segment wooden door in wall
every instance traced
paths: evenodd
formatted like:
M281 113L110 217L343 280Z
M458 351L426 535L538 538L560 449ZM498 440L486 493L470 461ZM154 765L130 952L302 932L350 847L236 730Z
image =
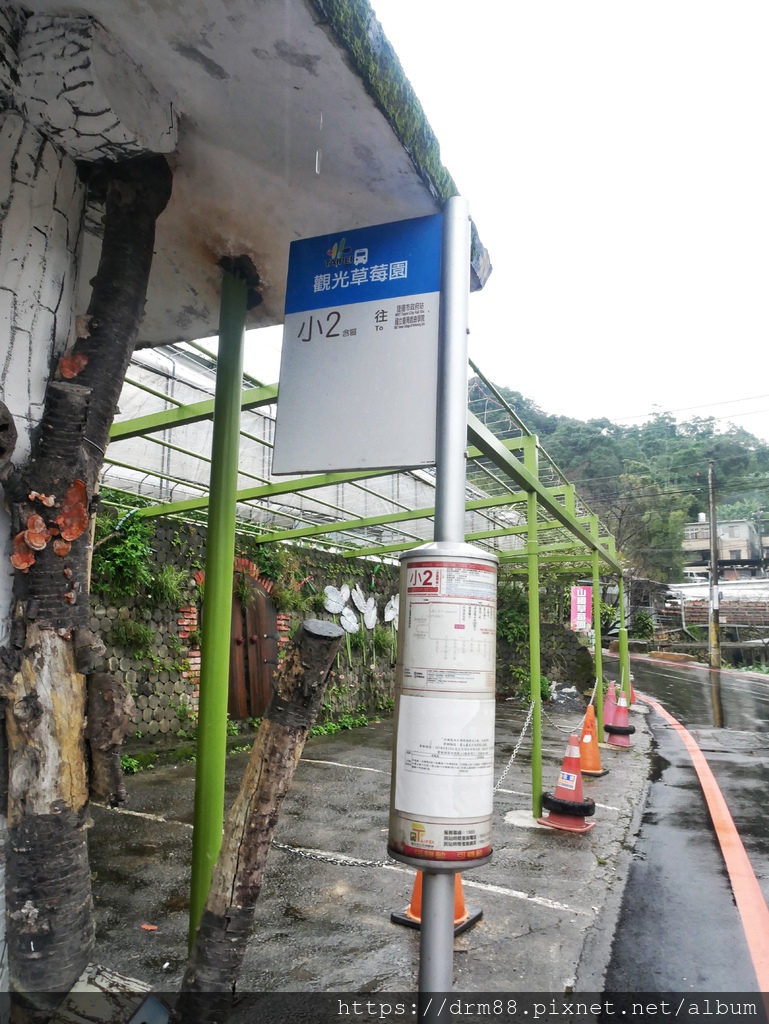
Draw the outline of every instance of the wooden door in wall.
M278 636L276 608L269 595L257 581L236 573L233 590L228 710L229 717L234 720L263 716L271 699L273 674L278 664Z

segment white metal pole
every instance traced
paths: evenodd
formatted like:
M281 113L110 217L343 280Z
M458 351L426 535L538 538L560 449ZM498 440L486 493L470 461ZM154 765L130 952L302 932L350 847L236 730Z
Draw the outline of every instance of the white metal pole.
M441 275L436 455L436 490L434 532L435 541L465 542L465 492L466 482L468 315L470 276L470 223L468 202L461 197L452 197L445 203L444 212Z
M463 197L451 197L444 205L441 275L436 455L436 485L434 540L463 543L465 536L466 454L467 432L467 346L470 275L470 228L469 205ZM421 923L419 992L448 992L452 989L453 969L453 940L454 872L425 870L423 874L422 917ZM424 1010L425 1001L420 999L420 1020L429 1020L432 1014Z

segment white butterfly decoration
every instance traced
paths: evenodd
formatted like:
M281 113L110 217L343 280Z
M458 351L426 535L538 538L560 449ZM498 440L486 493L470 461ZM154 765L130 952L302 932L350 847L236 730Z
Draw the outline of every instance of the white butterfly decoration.
M359 584L356 584L351 594L352 600L362 617L363 623L367 629L372 630L376 624L377 620L377 613L376 600L373 596L367 599Z
M329 585L324 588L325 597L324 604L324 608L329 612L333 614L338 614L342 612L345 607L350 596L350 587L346 584L342 584L341 590Z
M385 622L392 622L395 629L399 628L398 627L399 601L399 594L395 594L389 598L384 610L383 616Z
M349 633L357 633L360 628L359 622L354 612L348 607L343 607L340 618L340 623L345 631Z
M376 601L374 597L370 597L366 602L365 608L363 612L363 621L367 629L373 630L377 622L377 612Z

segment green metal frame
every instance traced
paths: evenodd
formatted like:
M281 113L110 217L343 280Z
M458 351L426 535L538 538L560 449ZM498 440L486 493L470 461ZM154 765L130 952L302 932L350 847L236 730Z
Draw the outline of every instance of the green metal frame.
M216 399L179 406L173 398L136 381L132 384L176 407L114 424L110 436L114 442L175 428L212 417L220 399L229 405L226 456L215 437L211 459L158 438L156 443L211 464L212 482L209 493L136 510L139 517L175 516L194 519L209 513L209 560L207 566L204 629L216 629L216 639L205 642L201 692L201 736L212 752L203 751L210 788L204 784L200 845L205 852L194 856L191 937L202 910L221 833L221 811L219 807L220 773L225 742L230 588L234 537L215 516L215 494L227 493L227 510L222 516L234 526L237 503L272 512L271 504L283 496L309 494L344 484L359 489L394 509L377 515L359 516L320 493L310 501L338 517L328 522L312 522L310 511L281 507L278 514L298 524L280 529L253 522L241 524L255 544L300 541L332 544L343 558L395 556L426 542L417 532L406 527L433 519L435 506L410 507L370 485L373 480L413 471L392 469L322 473L274 481L238 470L238 444L241 437L271 448L269 440L240 429L241 411L273 405L278 395L277 385L260 385L244 390L237 374L224 385L219 382L228 348L237 348L228 323L234 301L226 286L222 298L222 329ZM471 363L507 416L514 436L498 437L476 416L468 410L467 457L485 496L467 498L466 510L488 520L488 528L468 530L465 540L492 550L509 571L524 573L528 582L530 633L530 693L534 705L532 719L532 813L537 818L542 812L542 734L539 577L541 566L592 577L596 678L602 680L600 605L600 571L618 576L622 596L622 569L613 538L604 531L596 515L592 513L497 390ZM208 604L217 565L223 569L214 603L228 615L214 628L215 614ZM367 543L367 530L386 526L397 535L393 543ZM620 631L621 678L629 684L626 629ZM602 686L596 687L596 710L599 735L603 727ZM150 475L178 485L189 482L153 471ZM228 475L228 485L213 482L217 467ZM238 476L259 481L253 486L237 488ZM518 522L499 516L507 510L517 514ZM144 472L114 458L113 465ZM519 546L509 547L519 537Z
M215 399L187 405L179 405L174 408L114 423L110 431L110 441L116 441L139 436L173 427L177 427L213 418ZM237 392L241 395L240 408L249 409L269 405L275 403L278 391L277 384L242 391L240 381ZM163 399L173 403L173 398L160 394Z
M232 570L234 562L240 414L238 395L241 389L243 349L247 296L246 281L228 272L223 272L220 319L220 356L218 360L210 484L210 522L206 558L206 583L203 609L200 690L198 715L197 758L191 879L189 943L192 947L211 883L212 872L221 847L223 827L232 591Z

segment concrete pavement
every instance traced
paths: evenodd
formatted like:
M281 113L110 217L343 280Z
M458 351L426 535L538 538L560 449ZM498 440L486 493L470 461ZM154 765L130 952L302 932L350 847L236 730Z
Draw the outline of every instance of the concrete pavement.
M410 992L418 987L419 933L390 922L390 911L403 910L410 900L415 872L385 856L390 779L391 721L308 741L279 823L238 988L245 991ZM633 749L601 749L602 762L610 774L584 782L585 794L596 800L595 828L581 836L536 826L531 815L530 736L526 737L495 797L494 856L489 864L463 873L465 902L483 909L483 920L455 939L454 988L458 991L550 992L601 991L646 790L651 742L642 711L631 710L631 723L636 726ZM105 966L145 982L160 993L177 991L185 965L195 763L146 770L127 779L131 803L128 810L93 809L94 826L89 836L98 929L96 959ZM581 709L547 708L543 724L544 788L554 791L570 730L579 728ZM527 708L498 706L495 779L500 777L519 738ZM227 758L228 797L236 792L248 753Z

